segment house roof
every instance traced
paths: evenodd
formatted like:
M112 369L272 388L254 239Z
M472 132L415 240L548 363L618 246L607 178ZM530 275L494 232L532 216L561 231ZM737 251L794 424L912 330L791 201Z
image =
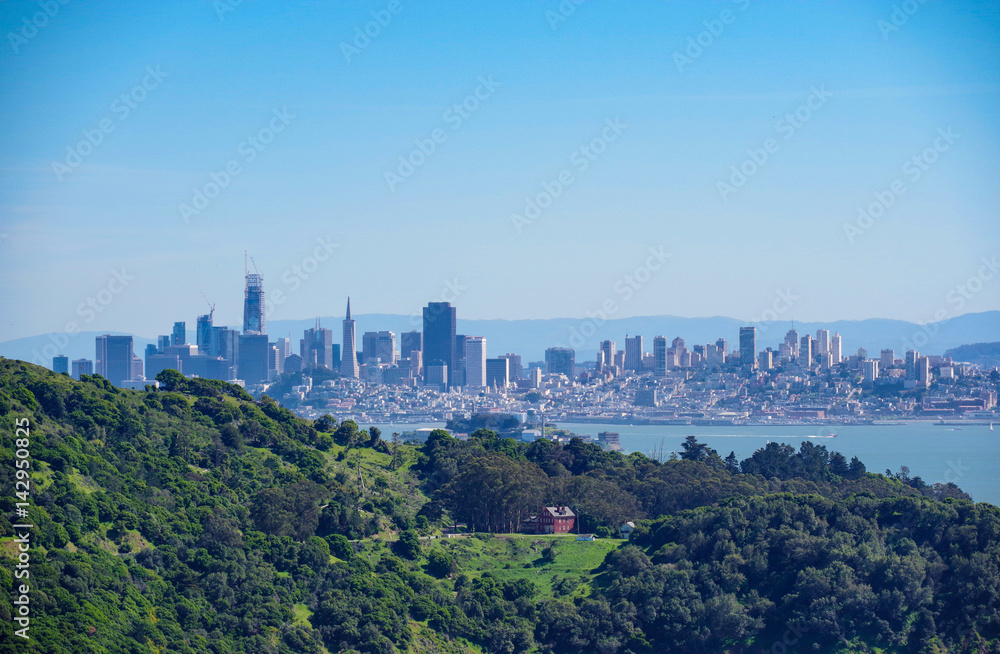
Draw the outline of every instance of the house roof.
M544 512L556 518L563 518L576 517L572 510L565 506L544 506Z

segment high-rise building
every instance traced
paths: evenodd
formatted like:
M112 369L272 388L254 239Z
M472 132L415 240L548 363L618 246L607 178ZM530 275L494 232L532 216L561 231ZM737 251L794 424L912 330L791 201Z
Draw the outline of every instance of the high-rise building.
M471 388L479 388L487 385L486 380L486 362L487 358L486 347L486 338L479 336L466 336L465 341L465 385Z
M798 357L799 361L799 365L806 367L811 367L813 362L814 352L814 341L810 335L807 334L801 337L799 347L799 353Z
M880 355L880 367L884 369L891 368L894 364L895 360L894 353L894 349L882 349Z
M68 356L58 355L53 357L52 362L52 371L58 374L69 372L69 361Z
M486 359L486 386L490 388L505 388L510 384L509 367L509 359L502 356L497 358L490 358Z
M653 374L657 377L665 377L667 372L667 339L663 336L656 336L653 340Z
M722 355L723 364L729 355L728 346L727 340L723 338L719 338L716 342L716 346L720 351Z
M603 367L615 367L616 344L615 341L610 340L606 340L601 343L600 348L604 355L603 360Z
M830 332L826 329L818 329L816 333L816 345L815 349L817 354L824 355L828 353L830 349Z
M421 331L404 332L400 336L400 358L405 359L409 359L412 351L423 351L423 340Z
M237 365L239 378L243 380L247 385L258 384L268 381L268 358L269 344L266 334L241 334L238 338L239 346L238 361Z
M831 360L832 364L840 364L843 358L842 353L842 339L838 332L833 335L830 340L830 347L829 352L831 356Z
M290 338L281 337L277 339L275 343L276 353L276 369L279 374L285 373L285 360L292 354L291 347L291 342ZM337 362L331 362L331 368L335 365L339 367L339 356Z
M183 321L174 322L172 334L172 345L183 345L187 343L186 334L186 323Z
M905 378L909 380L917 380L917 364L920 357L919 352L912 350L908 350L905 354Z
M72 361L71 376L75 379L79 380L82 375L94 375L94 368L93 361L86 359L78 359Z
M265 301L262 275L256 273L252 274L247 271L245 275L245 295L243 329L243 334L266 334Z
M641 335L637 335L633 337L626 336L625 343L626 343L625 356L625 370L642 371L643 347L643 339Z
M114 385L119 386L125 381L132 379L132 364L134 355L133 348L133 336L115 336L106 334L95 338L95 373L105 378Z
M555 347L549 348L545 351L546 372L552 374L564 374L571 379L575 379L575 352L572 348Z
M919 385L927 386L930 382L931 377L929 356L919 356L916 363L917 375L917 381Z
M454 375L454 365L457 358L455 349L456 345L456 308L447 302L430 302L423 310L423 358L425 370L430 366L436 364L443 364L447 366L448 375Z
M379 362L385 364L396 364L395 355L396 337L394 332L388 331L380 331L378 332L364 332L362 339L362 360L366 363L370 363Z
M770 371L773 367L773 351L770 347L765 350L760 352L757 358L759 369L763 371Z
M871 359L867 359L863 361L863 366L864 382L869 383L873 383L879 376L879 361Z
M800 341L800 336L796 329L790 329L786 334L784 341L786 343L791 347L791 357L799 357Z
M449 374L447 364L439 361L425 365L425 386L434 387L442 391L447 390Z
M320 368L333 369L333 358L332 354L333 338L332 330L322 327L318 318L314 328L304 330L303 337L300 341L300 350L299 354L303 360L303 369Z
M752 326L747 327L741 327L739 332L740 354L740 366L752 369L757 367L756 352L756 328Z
M521 356L513 353L508 353L500 357L508 360L508 379L512 382L522 378L522 369Z
M196 328L196 344L200 354L207 355L212 355L212 350L213 313L203 315L197 317Z
M343 334L340 371L342 377L353 379L359 378L359 367L357 359L356 328L355 321L351 318L350 303L350 297L347 301L346 317L343 322Z

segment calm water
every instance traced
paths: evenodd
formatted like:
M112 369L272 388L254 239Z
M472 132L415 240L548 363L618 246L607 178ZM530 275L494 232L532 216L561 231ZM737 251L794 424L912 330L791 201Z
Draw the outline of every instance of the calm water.
M919 476L927 483L953 481L976 500L1000 506L1000 424L991 432L988 425L964 425L961 429L922 422L891 426L758 426L736 427L664 426L636 426L582 423L558 423L559 427L581 435L597 436L599 431L619 432L622 447L627 452L638 451L648 455L661 447L666 457L672 451L680 451L684 438L690 434L715 449L724 457L732 450L741 461L770 441L786 443L796 448L805 439L848 457L857 456L871 472L897 471L904 465L909 467L911 476ZM393 431L402 432L424 427L434 428L443 427L445 423L423 423L415 425L377 425L387 440ZM837 434L837 438L822 438L832 430Z

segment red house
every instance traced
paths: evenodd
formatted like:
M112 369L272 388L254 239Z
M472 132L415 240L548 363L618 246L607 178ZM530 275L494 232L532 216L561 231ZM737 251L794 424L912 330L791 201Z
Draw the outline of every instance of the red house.
M541 514L537 516L537 520L534 524L536 534L557 534L570 533L573 529L575 525L575 515L567 506L549 506L543 508Z

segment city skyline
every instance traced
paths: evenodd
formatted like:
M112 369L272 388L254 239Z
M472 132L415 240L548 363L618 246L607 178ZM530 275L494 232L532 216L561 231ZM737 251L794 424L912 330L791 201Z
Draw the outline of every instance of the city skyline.
M103 2L62 9L29 39L8 39L0 70L13 101L2 106L5 184L0 185L0 298L11 317L0 325L0 341L59 331L72 319L89 329L154 333L176 313L204 313L202 295L219 304L218 321L238 325L239 307L223 306L248 249L282 301L267 319L284 320L337 313L329 297L366 297L367 312L419 315L420 301L461 298L464 315L475 319L583 317L612 300L617 316L730 316L747 322L778 305L796 321L884 318L920 322L998 308L996 277L1000 238L995 227L999 88L991 63L1000 51L997 8L989 2L917 3L915 12L897 15L895 3L760 4L743 1L645 6L586 4L565 16L557 3L517 2L475 9L448 2L431 9L400 3L385 26L386 3L352 8L311 6L289 15L260 3L242 3L220 13L211 3L183 1L171 8L139 7L122 19L116 39L103 39ZM0 6L0 20L14 35L36 6L11 1ZM45 73L50 61L61 61L62 75Z

